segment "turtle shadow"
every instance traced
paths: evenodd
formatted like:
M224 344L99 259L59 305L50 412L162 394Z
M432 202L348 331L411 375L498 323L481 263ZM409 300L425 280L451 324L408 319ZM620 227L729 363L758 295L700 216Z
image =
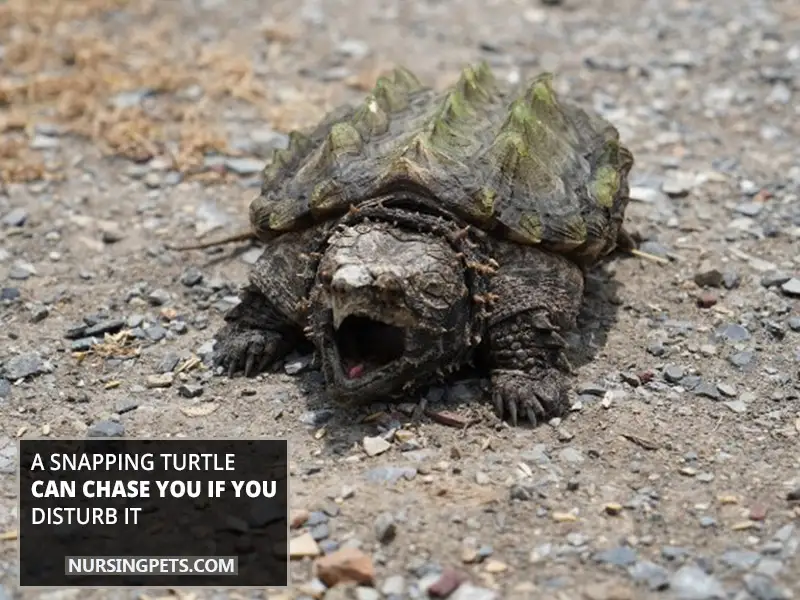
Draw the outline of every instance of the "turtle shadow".
M615 278L612 267L619 258L601 262L587 273L583 301L575 329L565 335L568 345L565 353L575 373L570 380L570 402L576 401L581 367L593 361L606 344L610 331L615 327L622 302L619 295L622 284ZM365 436L375 436L412 420L403 404L375 404L359 409L337 407L327 400L319 372L305 376L306 401L308 413L324 415L325 441L326 451L336 455L352 454L354 447L361 444ZM466 367L453 375L443 386L430 386L409 397L407 404L417 404L424 397L428 398L427 413L422 417L421 422L437 422L443 427L468 426L477 422L486 422L497 427L507 426L494 416L488 392L489 387L485 369L478 367ZM364 420L369 415L379 417Z

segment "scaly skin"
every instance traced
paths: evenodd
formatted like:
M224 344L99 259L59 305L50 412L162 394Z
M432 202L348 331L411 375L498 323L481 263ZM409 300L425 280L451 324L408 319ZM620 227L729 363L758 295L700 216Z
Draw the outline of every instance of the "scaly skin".
M227 323L217 336L216 361L232 374L239 371L252 376L283 357L301 341L304 327L314 342L331 397L349 406L381 399L401 399L464 365L477 352L488 356L492 386L492 399L499 415L515 425L522 418L534 424L543 419L561 415L567 406L565 377L569 367L562 353L564 342L559 333L573 328L583 293L583 271L568 259L539 249L490 241L499 269L492 260L476 265L481 255L455 224L408 212L404 228L353 214L353 224L339 227L326 238L324 249L310 234L285 236L269 247L254 268L251 284L242 292L241 301L226 317ZM366 315L404 328L405 352L377 375L351 378L336 349L333 323L351 314ZM322 250L319 262L297 250L310 244ZM455 236L439 236L424 232L425 226L448 228ZM453 244L473 251L466 259L457 257ZM494 307L484 319L487 302Z
M535 424L540 420L562 415L568 406L566 376L571 369L563 353L565 343L560 334L574 328L583 297L584 275L578 266L561 256L536 249L504 245L496 256L501 267L491 281L491 290L497 297L495 308L489 321L488 352L491 368L492 398L498 413L515 425L520 416Z
M216 334L217 344L214 351L214 363L225 368L229 375L243 370L247 376L255 375L282 358L304 340L303 329L306 323L304 299L315 278L315 262L308 252L312 252L325 233L321 230L306 230L301 232L287 234L275 240L267 248L251 270L249 283L240 294L240 303L225 315L226 325Z

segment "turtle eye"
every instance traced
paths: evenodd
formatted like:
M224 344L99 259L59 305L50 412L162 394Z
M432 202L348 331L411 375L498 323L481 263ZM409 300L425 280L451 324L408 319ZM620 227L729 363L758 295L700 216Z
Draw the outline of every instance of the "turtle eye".
M332 275L329 271L323 270L319 272L318 277L319 280L323 285L328 286L332 283Z

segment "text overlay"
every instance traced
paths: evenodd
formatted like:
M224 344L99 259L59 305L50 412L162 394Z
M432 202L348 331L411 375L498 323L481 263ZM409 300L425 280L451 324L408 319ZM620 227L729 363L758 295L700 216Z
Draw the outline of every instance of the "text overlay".
M280 587L288 585L288 449L286 440L146 440L93 438L77 440L20 440L20 586L119 587ZM213 565L216 557L235 559L236 568L188 567L184 565ZM158 558L168 559L182 568L140 568L142 564L153 565ZM82 568L73 557L81 557ZM131 568L110 568L124 564Z

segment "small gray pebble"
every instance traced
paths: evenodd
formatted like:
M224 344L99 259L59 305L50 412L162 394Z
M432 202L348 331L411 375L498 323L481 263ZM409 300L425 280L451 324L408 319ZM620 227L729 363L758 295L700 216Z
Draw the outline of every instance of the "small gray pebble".
M38 323L42 321L49 316L49 310L46 306L42 305L37 305L31 308L30 320L31 323Z
M156 289L148 294L147 299L150 304L154 306L160 306L165 304L170 301L170 294L166 290L160 289Z
M781 285L781 290L784 294L797 297L800 296L800 278L793 277Z
M120 241L125 237L122 231L116 228L110 228L108 229L104 229L101 234L101 241L106 244L112 244L116 243Z
M603 396L607 390L605 386L595 383L589 383L582 386L578 389L578 394L586 394L596 396Z
M751 217L755 217L759 215L763 208L763 203L755 202L747 202L739 204L735 209L735 212L745 216Z
M668 258L670 254L670 249L661 243L654 241L646 241L640 244L639 250L647 254L653 255L662 258Z
M102 338L103 335L107 333L111 334L119 332L126 324L125 319L105 319L87 328L83 334L83 337L89 337L98 336Z
M687 375L681 380L680 384L688 390L693 390L702 384L703 380L699 376L693 375Z
M365 476L368 481L379 483L386 483L392 485L396 483L399 479L404 478L408 480L413 480L417 474L417 469L410 467L400 467L388 466L386 467L377 467L366 472Z
M732 568L742 570L747 570L753 567L761 558L758 552L747 550L729 550L720 555L720 562Z
M585 545L589 542L589 537L585 534L578 532L570 532L566 537L568 543L572 546L576 547L580 547Z
M458 587L448 598L448 600L496 600L500 597L498 592L491 589L478 587L471 583L465 582Z
M715 384L703 381L699 383L699 385L695 386L693 390L696 395L713 399L714 400L720 400L721 396Z
M311 366L313 358L311 355L306 355L286 362L284 368L285 372L290 375L296 375L307 369Z
M331 409L320 409L318 410L309 411L302 414L299 419L301 423L313 427L318 427L324 424L334 416L335 412Z
M511 485L509 492L510 500L515 500L527 502L533 500L536 492L528 486L517 483Z
M25 223L28 217L28 212L23 208L18 207L13 209L4 215L2 222L5 225L11 227L22 227Z
M664 368L663 373L665 380L671 383L677 383L681 381L685 376L685 372L683 368L679 366L673 365L669 365Z
M762 546L760 550L761 554L766 555L777 555L781 553L783 549L783 543L778 540L772 540L767 542Z
M14 287L3 287L0 291L0 301L12 301L17 299L21 296L19 289Z
M202 395L204 390L203 386L198 384L191 384L187 383L179 386L178 391L179 395L185 398L194 398L198 397Z
M386 596L393 596L402 597L406 592L406 587L407 587L405 578L401 575L394 575L387 578L381 586L381 592Z
M145 320L145 315L138 314L134 314L129 316L126 320L127 327L132 329L136 328L140 328L143 324Z
M27 377L42 374L45 370L45 364L42 358L36 353L31 352L14 356L6 361L4 369L6 378L13 381Z
M27 280L31 275L31 271L19 265L13 265L8 271L7 277L12 280L23 281Z
M562 449L559 453L559 459L565 462L575 465L583 463L585 461L585 457L583 455L580 450L572 447L567 447Z
M795 529L795 524L787 524L782 527L774 534L772 539L780 542L785 543L789 541L793 534Z
M319 524L326 523L329 521L329 517L325 512L321 511L311 511L305 525L312 527Z
M163 340L167 335L167 330L160 325L153 325L155 326L147 327L144 331L146 337L155 342Z
M327 555L339 549L340 545L337 541L329 539L325 539L319 542L319 546L323 553Z
M601 551L596 553L593 558L596 562L612 564L616 566L629 566L636 562L637 558L637 554L635 550L628 546L620 546Z
M264 161L260 159L242 157L240 158L229 158L224 161L225 167L229 170L240 175L249 175L261 172L264 167Z
M769 577L775 577L783 570L785 566L783 561L775 558L762 558L759 562L756 568L756 572Z
M204 343L198 348L196 352L199 357L204 361L210 359L213 355L214 350L216 343L212 340L211 340ZM194 325L197 326L197 324Z
M389 543L396 537L397 528L394 516L388 512L382 512L375 520L373 527L376 538L380 543L385 544Z
M738 324L733 323L729 323L722 326L716 330L715 335L717 339L725 340L734 342L745 341L751 338L749 331L744 327Z
M159 361L156 366L156 373L163 374L171 372L177 365L180 359L179 355L175 352L171 351L165 354Z
M645 582L649 589L653 591L665 590L669 585L669 579L670 575L667 569L655 563L646 561L638 561L628 569L629 574L634 580Z
M102 420L93 424L88 430L87 437L123 437L125 433L124 426L118 422L107 420Z
M11 393L11 384L7 379L0 377L0 399L4 399L9 397Z
M727 289L733 289L739 286L740 281L740 277L737 272L729 271L725 271L723 274L723 286Z
M791 597L786 590L780 589L771 578L761 574L749 574L744 577L745 587L752 596L758 600L789 600Z
M717 390L723 395L730 398L735 397L737 393L736 388L732 385L725 383L717 383Z
M317 525L310 528L309 531L314 540L318 542L327 538L330 536L330 531L329 527L327 523L321 523Z
M670 586L676 597L680 600L724 600L727 596L723 585L715 578L696 565L685 565L675 572L670 581Z
M135 400L129 399L121 399L116 403L115 408L115 412L120 415L134 410L139 407L139 402Z
M716 526L716 521L713 517L709 516L704 516L699 519L699 523L702 528L708 528Z
M782 271L771 270L762 275L760 282L763 287L769 288L781 285L790 279L791 275Z
M752 362L755 356L754 351L750 350L739 352L732 355L728 359L731 364L739 368L743 368L749 366Z
M180 280L183 285L187 287L192 287L200 283L203 279L203 274L198 268L194 267L189 267L181 274Z

